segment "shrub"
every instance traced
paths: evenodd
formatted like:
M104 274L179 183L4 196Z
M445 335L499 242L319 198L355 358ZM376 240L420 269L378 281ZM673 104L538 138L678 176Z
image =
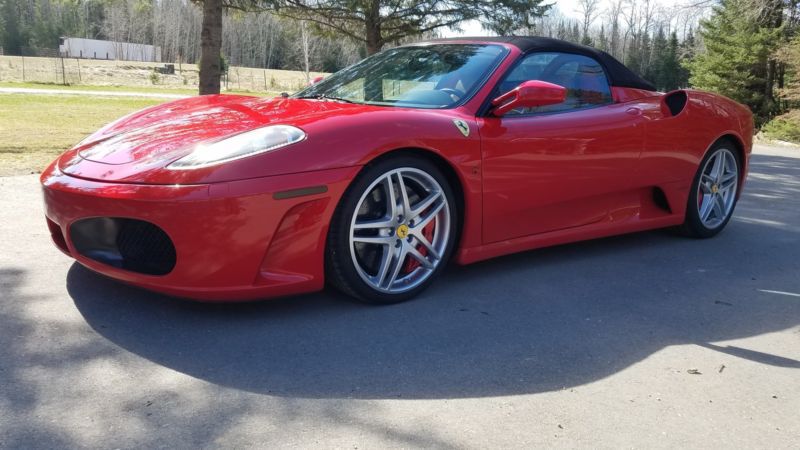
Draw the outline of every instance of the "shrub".
M776 140L786 141L800 144L800 110L793 110L771 120L762 127L762 132L766 138Z

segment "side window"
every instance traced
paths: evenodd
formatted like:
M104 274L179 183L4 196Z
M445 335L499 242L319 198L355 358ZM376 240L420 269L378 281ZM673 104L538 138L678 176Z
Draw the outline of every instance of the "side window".
M538 80L550 82L567 88L566 102L560 104L533 108L521 108L511 111L506 115L518 115L542 113L560 112L593 107L614 102L612 96L607 77L601 65L592 58L580 55L548 52L549 53L533 53L525 57L505 78L499 85L494 93L493 98L513 89L523 82L530 80Z

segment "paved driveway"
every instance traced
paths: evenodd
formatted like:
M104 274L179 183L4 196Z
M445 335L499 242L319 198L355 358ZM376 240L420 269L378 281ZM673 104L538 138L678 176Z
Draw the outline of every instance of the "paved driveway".
M336 447L359 448L406 447L729 447L798 448L800 433L800 150L760 149L753 159L750 181L729 228L715 240L695 241L658 231L534 251L451 270L418 301L387 307L362 307L331 293L246 305L213 306L178 301L117 284L85 270L61 254L49 243L35 176L0 178L0 448L123 447Z

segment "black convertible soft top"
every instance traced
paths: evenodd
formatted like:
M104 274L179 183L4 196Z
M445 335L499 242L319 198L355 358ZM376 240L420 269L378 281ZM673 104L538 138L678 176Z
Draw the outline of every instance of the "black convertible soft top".
M541 52L545 51L578 54L594 58L602 64L607 73L611 86L627 87L652 91L656 91L656 87L636 74L609 54L603 51L590 47L550 38L531 36L510 36L508 37L463 37L440 39L433 40L428 42L469 41L492 43L504 43L516 46L524 53L535 51Z

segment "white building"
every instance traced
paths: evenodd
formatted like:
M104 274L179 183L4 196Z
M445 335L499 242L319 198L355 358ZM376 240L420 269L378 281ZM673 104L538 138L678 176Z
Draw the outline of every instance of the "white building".
M161 48L156 46L141 44L88 39L65 37L61 37L59 44L59 52L62 57L93 59L124 60L131 61L161 62Z

